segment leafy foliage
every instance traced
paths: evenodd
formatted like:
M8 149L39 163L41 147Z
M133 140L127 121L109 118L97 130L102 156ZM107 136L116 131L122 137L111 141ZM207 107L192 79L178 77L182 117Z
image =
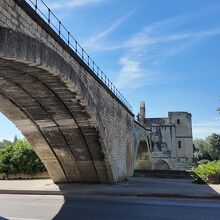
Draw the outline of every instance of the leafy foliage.
M13 144L14 143L8 140L3 139L5 140L0 141L0 148L3 148Z
M208 136L205 140L203 139L196 139L193 141L194 147L194 157L198 160L196 161L203 160L219 160L220 158L220 135L218 134L213 133L212 135Z
M201 164L197 167L192 170L198 175L198 176L204 180L208 177L208 175L220 174L220 160L216 161L214 161Z
M206 138L207 144L208 142L207 150L210 155L213 158L211 159L217 160L219 159L220 161L220 135L213 133L212 135Z
M15 134L14 139L13 141L12 141L4 139L5 140L0 141L0 148L3 148L11 145L16 143L18 140L17 136Z
M46 170L44 166L40 160L27 140L17 140L15 143L0 149L0 173L16 174L17 173L34 174L45 171Z

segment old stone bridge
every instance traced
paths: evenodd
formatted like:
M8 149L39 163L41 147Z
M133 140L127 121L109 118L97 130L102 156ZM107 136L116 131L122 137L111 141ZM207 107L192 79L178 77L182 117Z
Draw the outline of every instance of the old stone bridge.
M20 130L33 146L36 152L46 167L54 182L114 182L123 180L133 172L137 150L140 143L148 145L148 131L134 120L134 116L130 108L121 95L102 72L95 72L96 65L91 68L91 60L82 48L76 42L75 52L70 46L69 31L66 36L61 37L64 27L59 20L58 30L52 28L50 16L54 15L48 8L49 16L46 20L41 18L37 10L37 5L31 7L25 0L0 0L0 111L10 119ZM83 59L86 55L88 59L88 63Z

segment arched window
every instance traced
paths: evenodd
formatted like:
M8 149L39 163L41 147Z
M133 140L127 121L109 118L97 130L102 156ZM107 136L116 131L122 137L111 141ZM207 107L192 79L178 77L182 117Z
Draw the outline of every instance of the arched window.
M154 170L169 170L170 169L168 163L165 161L160 159L155 163L154 168Z

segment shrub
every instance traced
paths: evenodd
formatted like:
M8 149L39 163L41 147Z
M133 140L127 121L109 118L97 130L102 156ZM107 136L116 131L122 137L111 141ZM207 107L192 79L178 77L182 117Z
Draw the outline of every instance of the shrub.
M210 161L206 159L203 159L197 162L198 164L199 165L206 164Z
M193 169L193 170L200 179L201 177L204 181L208 176L209 175L211 175L220 174L220 160L216 161L213 161L201 164L197 167Z
M40 160L27 140L17 140L16 143L6 147L2 149L0 149L0 173L15 174L17 173L34 174L45 171L46 170L43 164Z

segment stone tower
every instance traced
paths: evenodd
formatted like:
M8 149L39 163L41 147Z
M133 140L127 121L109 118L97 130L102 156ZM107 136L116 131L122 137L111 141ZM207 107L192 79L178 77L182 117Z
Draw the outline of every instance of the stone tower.
M145 103L146 102L142 101L140 103L140 124L144 125L145 117Z

